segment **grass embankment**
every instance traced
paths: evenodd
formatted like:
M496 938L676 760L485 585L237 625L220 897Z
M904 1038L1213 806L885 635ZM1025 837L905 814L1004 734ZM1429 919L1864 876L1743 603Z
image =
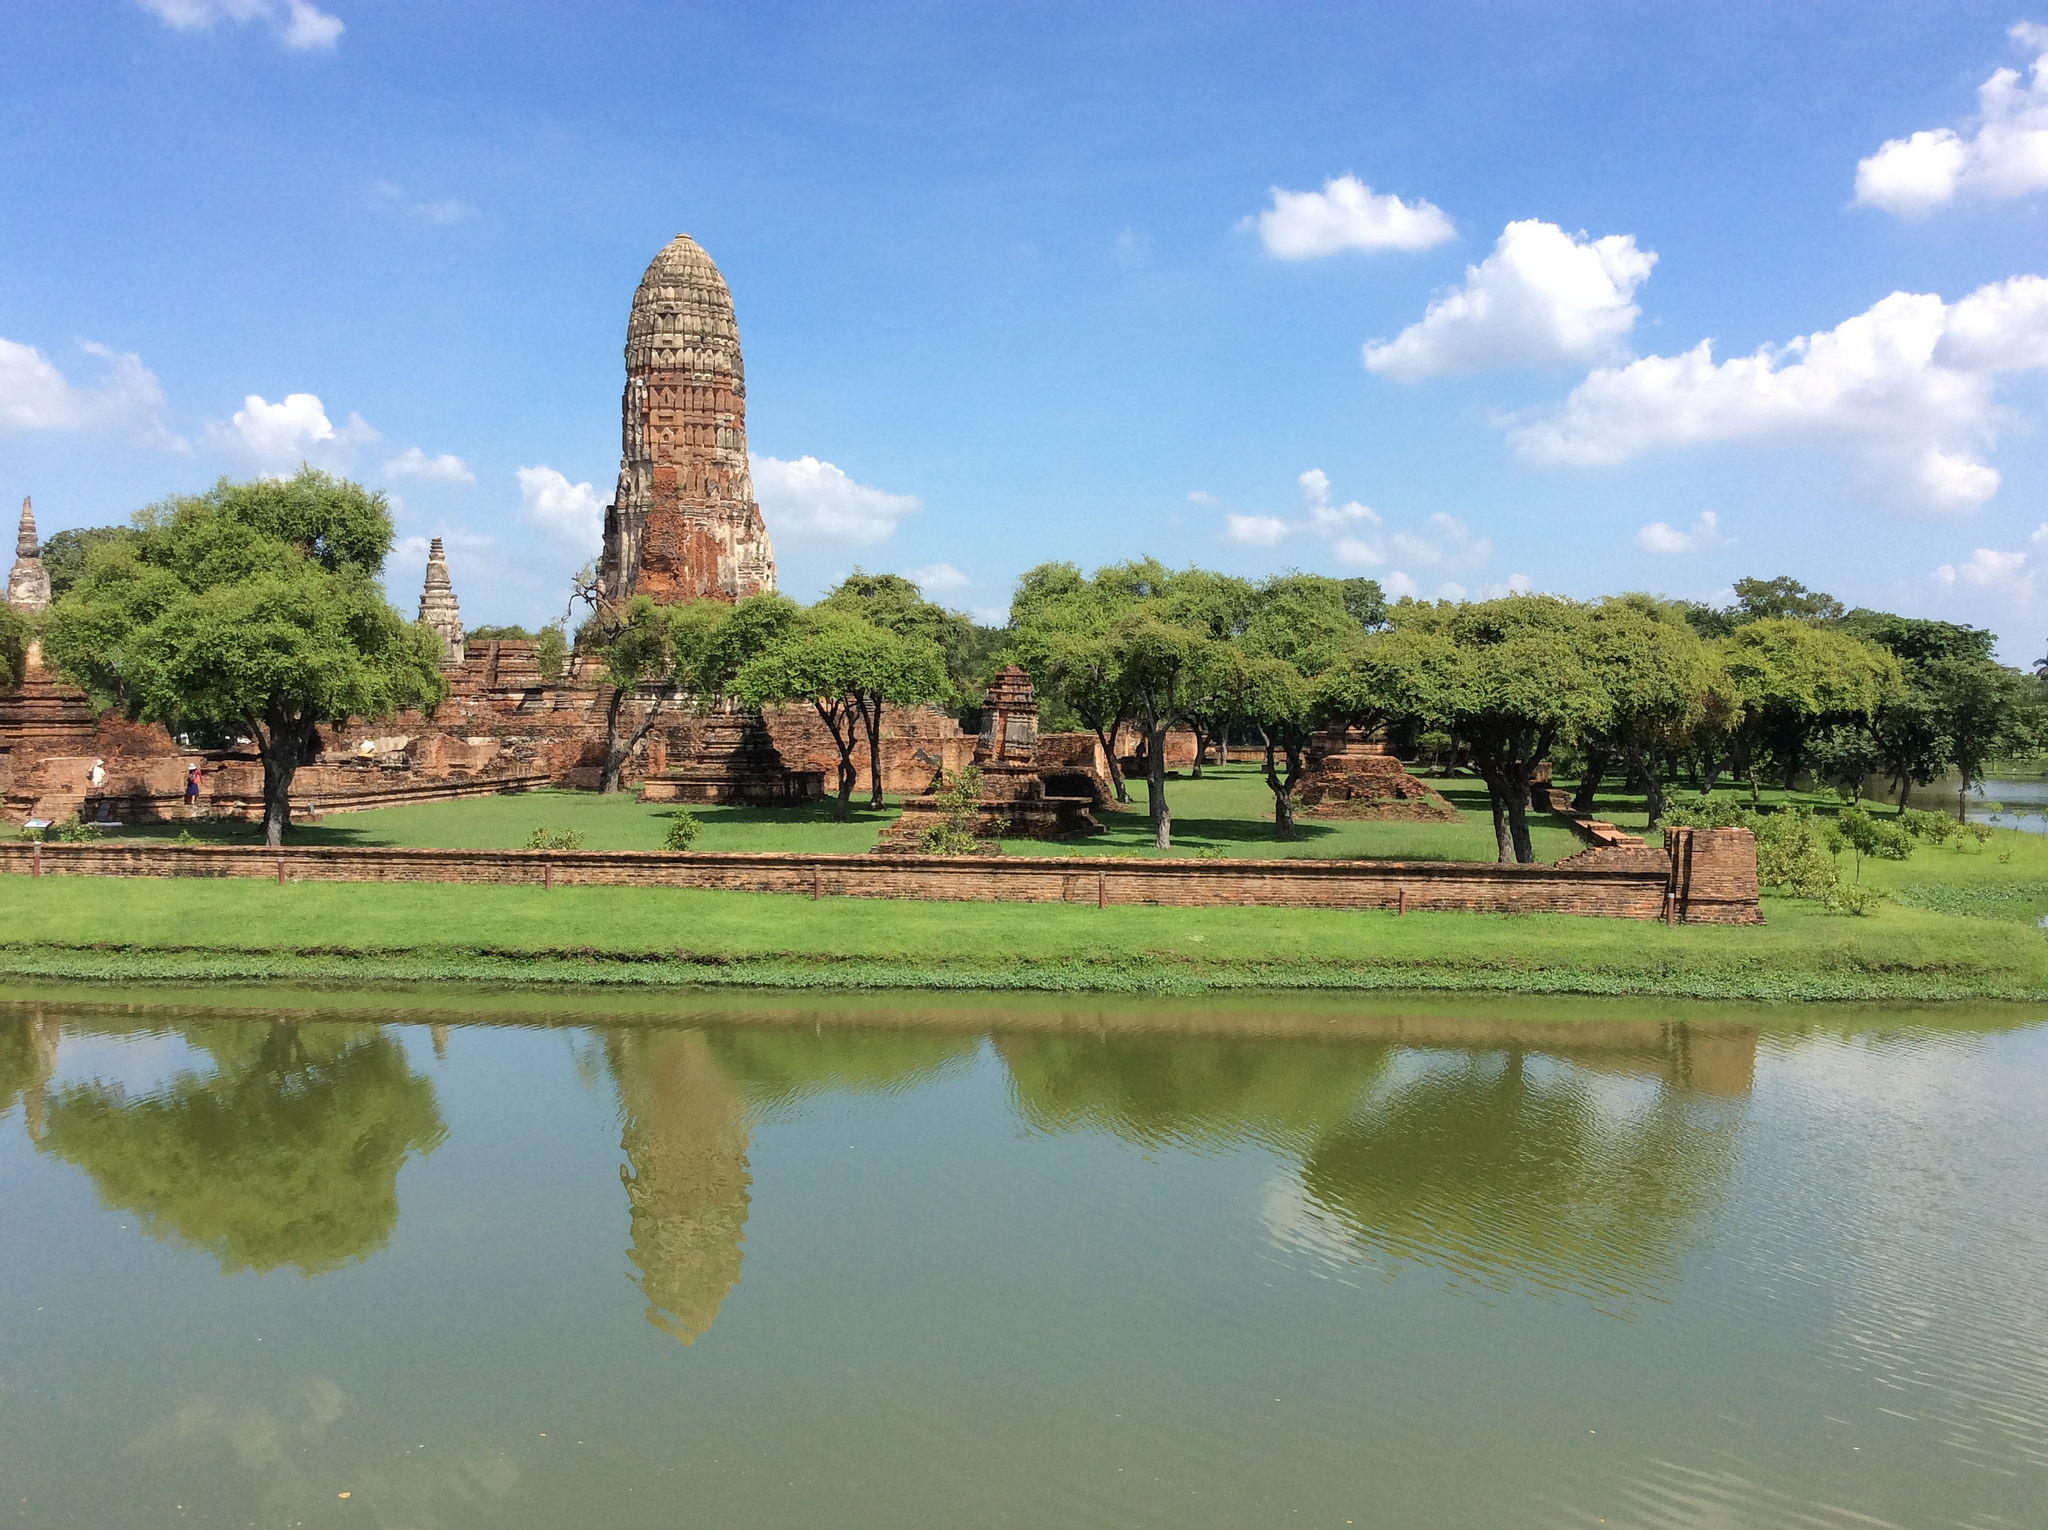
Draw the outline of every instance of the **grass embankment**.
M0 973L22 979L369 981L443 980L520 983L1189 993L1235 989L1447 990L1779 1000L2048 999L2048 938L2019 918L1981 918L1888 901L1868 918L1826 917L1814 905L1767 898L1765 928L1680 927L1557 916L1362 913L1318 910L921 903L657 889L358 884L0 876ZM2047 883L2048 844L2007 832L1982 856L1923 850L1915 863L1866 869L1866 878L1898 875L1903 886L1988 890L2005 884L1973 877L1984 861L2009 874L2025 855L2028 882Z
M1456 824L1431 824L1298 820L1296 841L1273 839L1271 795L1257 766L1208 767L1202 779L1172 779L1169 784L1175 856L1202 855L1493 861L1496 851L1484 787L1468 780L1437 783L1461 813ZM549 791L338 814L292 830L292 843L443 848L519 848L536 828L573 830L593 850L660 849L669 822L667 805L642 804L631 796ZM899 809L893 803L878 812L859 807L852 823L836 824L823 804L795 808L691 807L703 827L694 849L709 852L867 853ZM1143 782L1137 782L1130 810L1102 812L1104 834L1064 844L1013 838L1004 842L1007 854L1154 855ZM254 843L261 837L257 826L238 823L177 823L120 830L113 838L170 839L184 831L211 842ZM1554 861L1580 848L1570 830L1539 822L1533 833L1539 858Z
M513 887L0 877L0 976L59 979L362 982L433 980L658 986L1194 993L1237 989L1436 990L1768 1000L2048 999L2048 939L2034 925L2048 910L2048 837L1999 830L1985 847L1920 846L1907 862L1865 861L1861 879L1888 895L1868 918L1827 917L1813 904L1766 897L1766 928L1681 927L1564 917L1219 908L1198 909L918 903L657 889ZM1492 838L1481 789L1449 782L1462 819L1453 825L1306 822L1292 847L1270 840L1270 797L1252 766L1172 782L1177 851L1492 860ZM342 815L293 834L297 843L462 847L518 847L535 827L576 829L590 849L657 847L666 810L621 797L543 793ZM702 809L701 849L865 852L894 809L835 826L823 810ZM1015 841L1011 853L1145 853L1150 832L1141 811L1106 815L1110 832L1079 847ZM1567 829L1539 827L1538 851L1552 860L1577 848ZM1601 814L1640 829L1641 800L1602 797ZM248 837L244 826L201 826L220 839Z

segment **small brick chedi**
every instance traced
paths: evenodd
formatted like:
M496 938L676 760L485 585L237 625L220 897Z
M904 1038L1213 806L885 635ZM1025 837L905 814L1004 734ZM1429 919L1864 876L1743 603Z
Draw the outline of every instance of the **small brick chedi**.
M1396 756L1360 728L1336 728L1316 736L1311 755L1311 767L1294 794L1301 812L1314 817L1374 820L1454 821L1457 813L1443 797L1423 781L1409 773Z
M444 552L443 538L432 537L417 620L435 631L443 645L442 668L460 668L465 661L465 635Z
M1092 799L1049 795L1038 762L1038 708L1029 675L1017 665L1008 665L993 678L984 698L980 731L972 757L981 774L981 791L976 810L976 833L1028 838L1055 838L1101 831L1090 810ZM903 813L886 833L882 850L918 849L940 812L931 792L923 797L906 800Z
M40 559L38 538L30 498L24 497L18 528L16 556L10 570L7 591L8 604L20 610L33 613L46 609L51 604L51 586L48 573Z
M643 593L663 602L705 597L735 600L776 588L772 550L752 488L745 431L745 381L732 300L724 279L704 249L680 233L652 259L632 299L625 350L626 380L622 402L622 460L613 504L607 507L599 577L603 596L613 600Z

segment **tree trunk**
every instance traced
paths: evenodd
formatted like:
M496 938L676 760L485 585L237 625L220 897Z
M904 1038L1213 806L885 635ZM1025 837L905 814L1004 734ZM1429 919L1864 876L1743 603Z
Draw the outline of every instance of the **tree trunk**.
M869 736L871 783L870 808L876 810L883 808L882 748L880 738L880 723L884 700L879 694L869 699L863 710L863 716Z
M1582 814L1594 813L1597 793L1610 763L1610 752L1605 749L1593 749L1588 751L1586 762L1578 788L1572 800L1573 809Z
M1489 801L1496 840L1498 863L1506 864L1515 860L1515 845L1508 817L1509 784L1504 777L1489 768L1482 773L1489 792Z
M1664 811L1666 803L1656 759L1653 750L1631 751L1630 757L1631 767L1643 788L1649 820L1653 827Z
M813 698L814 707L832 737L838 756L838 784L832 814L834 822L850 822L850 801L855 785L857 772L853 762L854 750L858 742L859 726L855 719L864 715L857 702L851 704L853 710L849 712Z
M1166 801L1164 759L1167 728L1155 709L1147 704L1147 778L1150 818L1155 834L1155 847L1161 851L1171 850L1170 810Z
M1522 864L1532 863L1535 859L1528 821L1527 807L1529 792L1526 777L1519 785L1519 789L1510 792L1507 817L1515 862Z
M1290 738L1286 745L1287 769L1283 778L1276 770L1275 755L1275 731L1262 730L1265 743L1264 771L1266 779L1275 801L1275 839L1281 841L1291 841L1296 838L1295 815L1292 794L1302 772L1301 747Z
M1117 758L1115 743L1122 724L1120 720L1111 726L1106 735L1100 727L1093 729L1104 750L1116 802L1127 804L1130 800L1126 782Z
M620 792L624 768L633 750L651 729L663 706L663 700L658 697L630 733L621 738L620 719L627 688L615 687L607 711L607 735L606 758L600 774L598 790L601 795Z
M251 727L258 744L264 771L264 829L266 846L275 849L281 847L283 834L290 821L290 790L295 773L310 748L313 726L296 718L272 719L267 728Z
M1899 777L1898 802L1898 813L1902 816L1907 809L1910 790L1912 782L1910 772L1902 772Z

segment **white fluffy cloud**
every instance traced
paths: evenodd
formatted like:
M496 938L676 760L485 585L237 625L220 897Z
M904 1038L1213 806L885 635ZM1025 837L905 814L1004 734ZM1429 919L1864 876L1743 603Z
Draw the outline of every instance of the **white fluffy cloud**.
M241 24L259 20L267 22L285 46L295 49L332 48L345 28L340 18L321 11L309 0L138 0L139 4L173 28L181 30L209 29L222 21Z
M1347 566L1378 571L1383 587L1393 596L1420 594L1422 587L1410 569L1441 576L1481 571L1494 557L1491 540L1475 535L1460 518L1441 512L1431 515L1419 531L1387 526L1377 511L1357 501L1333 502L1328 474L1311 468L1296 479L1302 503L1301 515L1294 519L1268 514L1226 513L1223 540L1241 546L1270 549L1294 537L1306 536L1328 543L1334 561ZM1528 588L1527 577L1516 573L1501 585L1482 586L1481 596ZM1466 586L1447 579L1436 592L1446 599L1464 599Z
M203 437L206 445L240 459L264 473L290 473L302 463L333 469L346 467L357 447L380 437L357 413L351 413L346 423L337 427L329 418L318 395L295 393L274 404L255 394L246 396L243 407L226 423L210 422Z
M2048 189L2048 27L2022 23L2010 29L2014 41L2034 54L2027 78L2011 67L1997 69L1978 89L1978 114L1959 130L1946 127L1915 132L1905 138L1890 140L1856 166L1855 201L1903 216L1922 215L1957 198L2009 199Z
M1366 368L1404 381L1504 367L1605 360L1617 354L1640 312L1632 297L1657 262L1656 254L1638 248L1632 235L1610 235L1593 241L1537 219L1509 222L1487 259L1467 268L1464 284L1433 298L1422 319L1390 341L1370 341L1363 350Z
M959 590L968 587L972 582L966 575L949 563L940 562L912 571L908 576L928 597L933 593Z
M546 465L518 468L516 474L521 496L519 519L579 553L594 556L602 542L605 499L589 482L571 483L564 474Z
M2048 594L2048 522L2043 522L2033 534L2024 548L2012 551L1978 548L1964 564L1943 564L1934 571L1934 581L1947 588L1964 587L2019 605L2032 603L2040 594Z
M117 353L95 342L79 341L80 350L104 363L105 376L97 386L80 386L72 382L34 346L0 339L0 434L135 429L151 442L180 449L186 444L169 435L159 421L164 396L156 378L134 353Z
M1256 227L1267 253L1281 259L1299 260L1320 258L1348 250L1423 250L1456 237L1451 222L1439 208L1423 199L1410 203L1393 194L1377 194L1353 175L1329 178L1319 193L1270 188L1271 206L1241 221L1240 227Z
M1894 293L1836 327L1717 364L1708 340L1677 356L1652 356L1590 373L1556 415L1518 428L1509 438L1523 459L1541 466L1614 464L1654 449L1713 443L1834 444L1855 448L1869 472L1919 506L1949 512L1972 510L1996 494L2000 475L1979 456L1996 438L1995 379L2002 374L2048 367L2048 278L2024 275L1984 287L1951 305L1931 294Z
M831 541L855 545L872 545L889 539L903 517L922 509L920 499L860 485L834 464L808 456L788 461L766 456L751 456L750 461L759 504L773 537Z
M1226 514L1225 540L1238 545L1266 548L1277 546L1294 530L1290 523L1280 517L1268 515L1246 515L1233 512Z
M1683 555L1727 545L1729 541L1720 530L1716 512L1706 511L1699 515L1689 530L1681 530L1666 522L1659 521L1644 526L1635 535L1634 544L1641 551L1662 555Z
M372 183L370 193L372 204L386 213L419 218L445 227L460 222L475 211L470 205L452 197L429 199L416 198L398 183L388 180L379 180Z
M451 454L429 456L419 446L412 446L383 463L382 473L385 478L413 478L437 482L472 484L476 481L474 473L458 456Z

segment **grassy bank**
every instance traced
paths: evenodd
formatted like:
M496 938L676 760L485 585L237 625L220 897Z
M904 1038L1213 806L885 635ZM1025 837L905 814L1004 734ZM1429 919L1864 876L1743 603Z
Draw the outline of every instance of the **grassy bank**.
M0 876L0 977L57 979L353 982L443 980L509 983L1192 993L1228 990L1439 990L1771 1000L2048 999L2048 941L2029 921L1886 903L1868 918L1829 918L1810 905L1770 898L1765 928L1679 927L1555 916L1362 913L1318 910L915 903L658 889L356 884Z

